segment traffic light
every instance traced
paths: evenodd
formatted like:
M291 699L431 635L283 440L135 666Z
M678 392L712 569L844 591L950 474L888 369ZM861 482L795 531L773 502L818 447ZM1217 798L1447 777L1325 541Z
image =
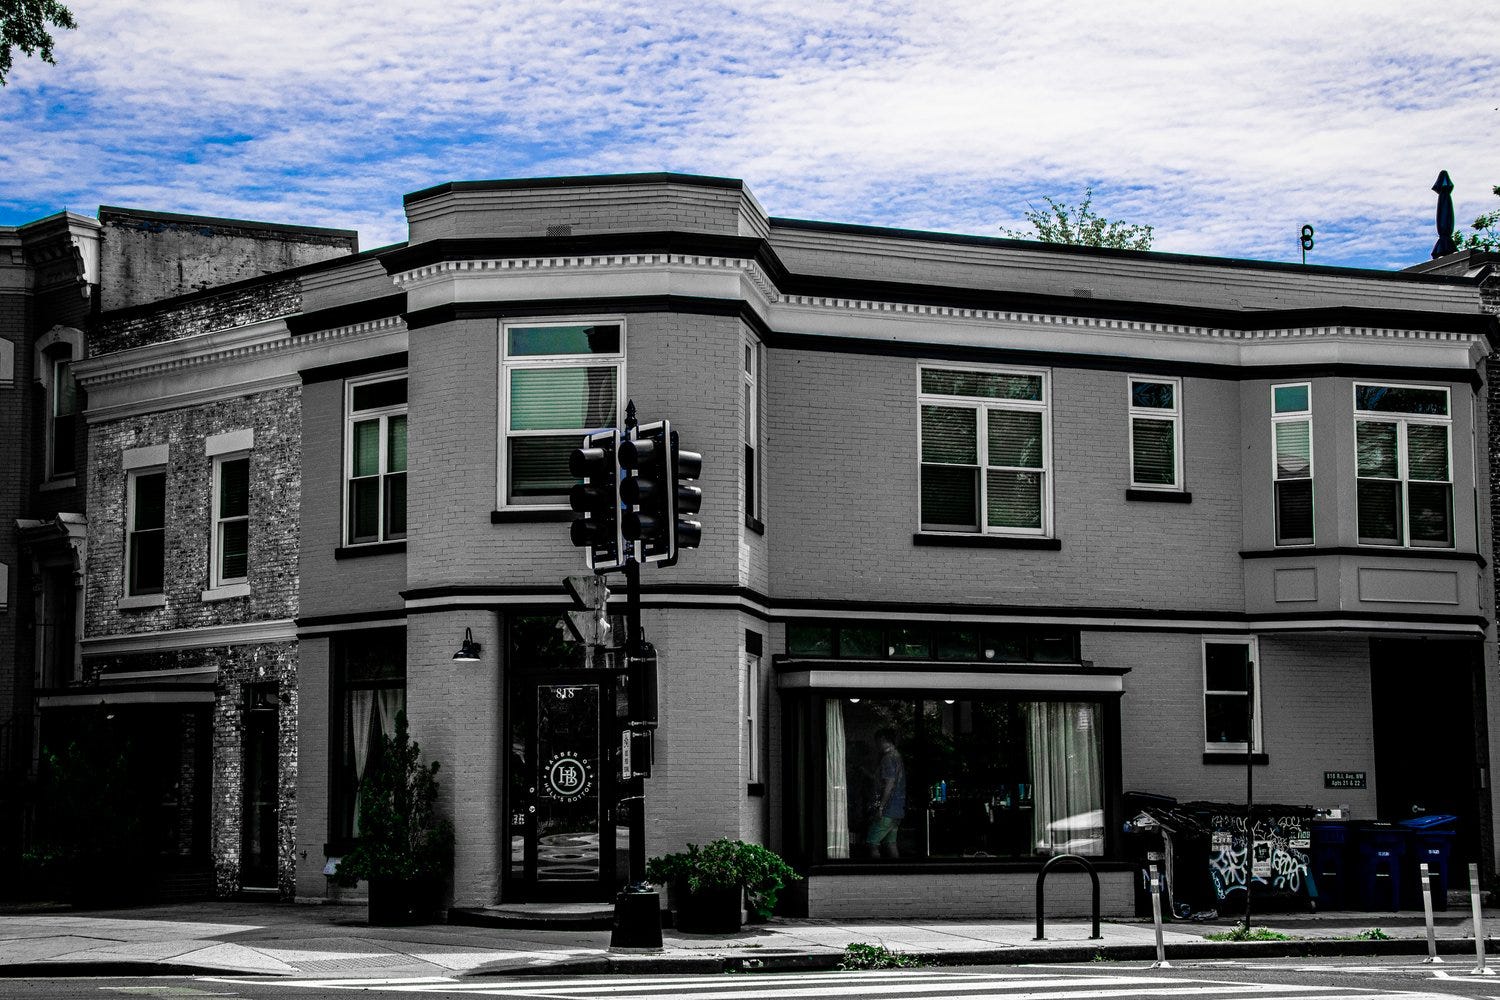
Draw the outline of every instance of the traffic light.
M620 446L619 453L623 477L620 486L621 502L627 506L621 518L623 539L635 543L635 558L641 563L661 561L669 557L671 513L670 421L662 421L638 426Z
M690 518L701 509L702 489L690 482L699 478L702 470L702 454L680 449L677 432L671 432L670 437L672 460L670 464L671 474L670 498L672 506L670 518L670 554L661 564L665 566L675 565L680 548L698 548L702 535L701 523Z
M570 534L573 544L585 548L586 565L597 573L625 566L627 554L621 535L619 459L620 432L611 428L592 432L584 437L582 447L571 452L569 463L570 472L582 481L572 487L569 497L572 509L583 515L571 523Z

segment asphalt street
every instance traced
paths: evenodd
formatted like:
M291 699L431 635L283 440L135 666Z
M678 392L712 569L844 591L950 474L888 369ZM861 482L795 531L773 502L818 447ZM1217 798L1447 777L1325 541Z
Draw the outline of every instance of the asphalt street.
M1473 976L1474 960L1451 957L1442 965L1426 965L1414 960L1278 960L1181 962L1168 969L1153 969L1146 963L1095 963L1073 966L1004 966L880 971L718 975L465 977L333 979L227 976L222 977L26 979L0 979L0 997L37 998L182 997L237 997L249 1000L310 1000L351 997L499 997L517 1000L901 1000L1084 1000L1220 997L1230 1000L1500 1000L1500 976Z

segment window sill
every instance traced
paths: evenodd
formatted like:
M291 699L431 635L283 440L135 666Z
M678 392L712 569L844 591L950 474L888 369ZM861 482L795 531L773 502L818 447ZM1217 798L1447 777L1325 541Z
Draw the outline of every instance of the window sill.
M164 607L166 602L164 594L151 594L121 597L117 602L117 609L122 611L141 610Z
M1061 550L1060 539L1035 536L1011 536L976 533L934 533L920 532L913 535L913 544L917 546L988 548L1005 549Z
M1246 754L1242 752L1230 752L1204 751L1203 756L1203 765L1231 765L1246 766ZM1257 766L1269 764L1268 754L1259 752L1251 755L1252 763Z
M522 508L510 508L492 511L490 516L491 524L528 523L562 523L574 521L579 515L571 509L562 509L539 507L534 509Z
M70 475L62 478L51 479L40 484L37 489L41 492L56 491L75 488L77 483L76 476Z
M747 514L745 518L745 524L746 528L756 534L761 535L765 535L765 526L763 521Z
M1157 490L1133 488L1127 488L1126 493L1126 501L1137 501L1167 503L1180 503L1184 504L1192 502L1192 494L1186 491L1172 490Z
M406 540L378 543L369 543L351 546L339 547L334 550L334 559L339 560L394 554L404 554L406 550Z
M758 782L752 782L747 784L747 796L752 797L764 797L766 792L764 783Z
M230 584L202 591L201 598L202 602L210 602L250 596L251 590L250 585L247 583Z

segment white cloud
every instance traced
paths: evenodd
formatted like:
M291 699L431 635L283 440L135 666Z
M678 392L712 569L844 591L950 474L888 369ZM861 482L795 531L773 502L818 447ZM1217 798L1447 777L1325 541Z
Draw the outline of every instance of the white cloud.
M1474 0L1427 9L1407 3L1161 3L973 0L940 5L911 2L609 3L598 1L339 5L231 2L136 5L117 0L74 0L79 30L58 37L57 68L23 60L0 95L0 219L15 223L65 206L82 211L102 203L359 228L366 247L404 239L400 194L446 180L663 168L744 177L774 215L996 234L1046 194L1073 200L1091 182L1102 213L1156 225L1158 250L1295 259L1301 223L1319 227L1318 261L1398 266L1424 258L1433 238L1431 181L1443 167L1453 174L1460 222L1487 209L1496 175L1498 19Z

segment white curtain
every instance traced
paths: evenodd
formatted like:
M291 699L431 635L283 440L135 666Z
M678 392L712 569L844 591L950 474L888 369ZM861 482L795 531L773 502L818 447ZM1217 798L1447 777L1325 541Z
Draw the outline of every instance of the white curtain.
M1099 734L1100 714L1096 705L1073 702L1036 702L1029 705L1031 767L1034 783L1033 836L1039 854L1102 855L1104 843L1103 800Z
M841 701L830 697L826 702L826 742L827 858L849 858L849 835L847 780L846 740Z
M404 709L405 701L405 688L384 688L375 690L377 710L379 718L379 732L386 736L393 736L395 731L395 715Z
M354 767L354 801L353 834L358 837L360 830L360 798L362 781L368 760L372 717L374 713L376 691L355 689L348 692L348 712L347 716L348 736L352 746Z

